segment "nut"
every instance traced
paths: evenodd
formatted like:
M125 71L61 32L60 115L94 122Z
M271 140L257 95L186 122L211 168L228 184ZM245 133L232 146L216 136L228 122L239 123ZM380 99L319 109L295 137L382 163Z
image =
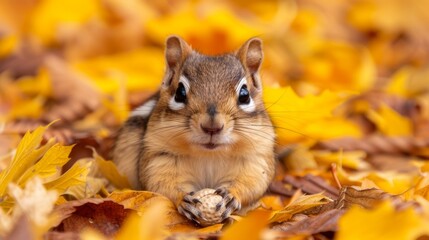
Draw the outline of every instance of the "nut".
M201 213L203 218L199 219L201 226L208 226L216 224L221 222L221 217L222 213L226 210L225 205L226 204L222 204L221 208L217 211L216 208L217 204L223 200L222 196L216 194L214 189L210 189L206 188L199 191L194 194L194 198L198 199L202 203L196 203L195 206Z

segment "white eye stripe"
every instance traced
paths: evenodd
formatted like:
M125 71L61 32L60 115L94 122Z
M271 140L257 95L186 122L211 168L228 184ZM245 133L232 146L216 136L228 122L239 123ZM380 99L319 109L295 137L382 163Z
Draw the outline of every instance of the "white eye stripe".
M247 104L243 104L239 105L239 108L243 110L245 112L250 113L255 111L256 107L254 102L252 98L250 98L250 102Z
M243 77L238 84L237 83L236 90L237 94L239 94L241 87L246 84L247 86L247 81L246 77Z
M239 108L243 110L245 112L250 113L255 111L256 107L254 102L252 98L250 96L250 100L249 103L245 104L239 104ZM240 91L243 85L247 85L247 81L246 77L243 77L237 85L236 89L237 95L238 97L240 93Z
M184 103L180 103L175 101L175 97L174 96L170 99L169 104L169 108L173 110L179 110L184 108L185 106L185 104Z
M169 108L173 110L179 110L184 108L185 106L185 104L180 102L177 102L175 99L175 94L170 98L169 103ZM179 79L179 83L182 83L185 88L186 93L188 93L190 88L190 84L188 79L185 76L181 75Z
M184 85L186 93L188 93L190 88L190 84L188 79L185 76L181 75L179 79L179 84L180 82Z
M157 102L156 100L150 100L148 101L131 112L130 117L138 116L143 117L145 118L149 116L155 106Z

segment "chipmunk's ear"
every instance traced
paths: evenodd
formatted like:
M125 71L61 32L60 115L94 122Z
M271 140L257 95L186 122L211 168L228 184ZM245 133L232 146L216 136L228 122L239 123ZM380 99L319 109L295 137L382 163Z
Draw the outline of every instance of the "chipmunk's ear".
M188 54L190 54L192 51L191 47L181 38L178 36L173 35L173 36L168 37L166 41L166 49L165 54L167 63L169 68L173 69L184 61Z
M238 57L243 65L252 76L255 87L260 88L261 85L260 80L258 74L257 74L259 70L262 63L263 57L262 44L262 40L258 38L251 38L243 44L237 53L237 57Z
M253 74L258 72L261 65L263 59L262 42L259 38L251 38L243 44L239 50L238 49L237 55L243 64L251 74Z

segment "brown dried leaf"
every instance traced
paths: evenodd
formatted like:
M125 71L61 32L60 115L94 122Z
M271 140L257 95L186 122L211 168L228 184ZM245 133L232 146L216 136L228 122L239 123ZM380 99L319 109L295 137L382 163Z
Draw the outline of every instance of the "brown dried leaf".
M412 137L388 137L380 135L375 134L361 139L347 137L329 140L324 141L317 144L314 148L319 149L327 149L337 151L343 150L346 151L361 150L366 152L369 154L378 154L382 153L395 154L409 153L418 152L419 149L429 146L429 139Z
M394 205L397 210L406 208L412 206L416 209L420 211L420 207L418 203L413 201L403 201L400 197L396 195L392 195L381 190L373 188L369 189L364 189L360 190L353 187L343 187L337 200L324 206L320 209L319 213L325 211L329 209L345 209L349 208L354 205L358 205L364 208L370 209L383 202L389 199Z
M309 174L302 177L294 177L290 175L285 176L282 182L288 184L292 185L293 188L297 189L301 189L303 193L310 194L314 194L318 193L323 192L324 195L327 196L332 199L336 199L337 198L339 193L337 189L328 184L323 178Z
M380 91L370 91L365 93L351 99L344 105L345 109L350 112L359 112L366 109L361 109L364 104L367 108L376 109L380 108L381 106L385 105L391 108L402 115L410 117L417 113L417 104L415 100L411 99L407 99L401 96L395 95Z
M86 228L92 228L97 230L107 236L113 236L118 231L125 219L130 213L133 210L125 209L123 205L114 202L110 200L94 199L86 199L83 201L75 201L64 204L55 210L62 214L63 218L62 222L56 229L60 231L69 232L81 232Z
M305 217L304 219L298 221L286 222L279 224L274 226L273 229L282 231L281 236L286 237L290 237L296 235L311 235L319 233L336 231L338 227L338 219L344 214L345 210L333 209L322 213L322 214L318 215L309 217Z
M14 79L24 76L32 76L36 75L39 68L42 64L46 54L43 50L39 49L28 42L23 42L20 48L16 53L3 59L0 59L0 72L8 71Z
M274 181L270 183L269 190L268 190L270 193L282 195L288 197L294 196L293 195L295 191L296 193L296 189L290 188L288 188L284 185L288 185L280 181Z
M57 223L54 225L57 226L65 219L69 217L75 212L77 207L81 206L87 203L92 203L97 204L101 203L106 200L95 198L89 198L91 199L86 199L71 201L62 204L54 208L54 215L56 215L57 219Z
M367 160L376 170L383 171L393 171L403 173L408 173L412 174L418 172L418 168L410 161L414 159L413 158L401 155L394 155L380 154L376 154L378 155L373 155L369 156Z
M389 199L394 199L399 200L399 198L393 196L379 189L369 189L359 190L355 188L351 187L345 187L341 189L339 198L335 202L335 208L339 209L348 208L353 205L359 205L365 208L371 208L384 200Z
M64 61L59 58L52 56L48 56L45 60L45 65L51 77L54 98L56 101L54 105L42 116L42 120L49 122L57 119L61 119L67 122L71 122L81 118L98 108L101 103L101 96L97 89L90 84L90 80L70 69Z
M114 192L108 197L111 199L121 204L126 208L132 209L139 212L143 212L151 206L155 204L160 204L163 206L162 210L163 210L162 214L168 217L166 220L167 227L171 230L180 230L182 225L191 225L192 223L180 214L178 212L174 203L164 196L160 195L156 193L144 191L136 191L127 190L119 192ZM195 227L190 228L195 230Z

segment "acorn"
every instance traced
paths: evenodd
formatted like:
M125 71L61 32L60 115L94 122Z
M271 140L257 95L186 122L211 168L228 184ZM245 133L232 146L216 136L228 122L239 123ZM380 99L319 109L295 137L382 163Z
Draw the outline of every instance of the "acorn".
M201 226L208 226L216 224L222 222L221 214L226 211L225 204L222 204L220 208L216 209L217 204L223 200L222 196L215 193L216 190L207 188L199 191L195 193L193 197L199 200L194 206L201 212L202 216L199 220Z

